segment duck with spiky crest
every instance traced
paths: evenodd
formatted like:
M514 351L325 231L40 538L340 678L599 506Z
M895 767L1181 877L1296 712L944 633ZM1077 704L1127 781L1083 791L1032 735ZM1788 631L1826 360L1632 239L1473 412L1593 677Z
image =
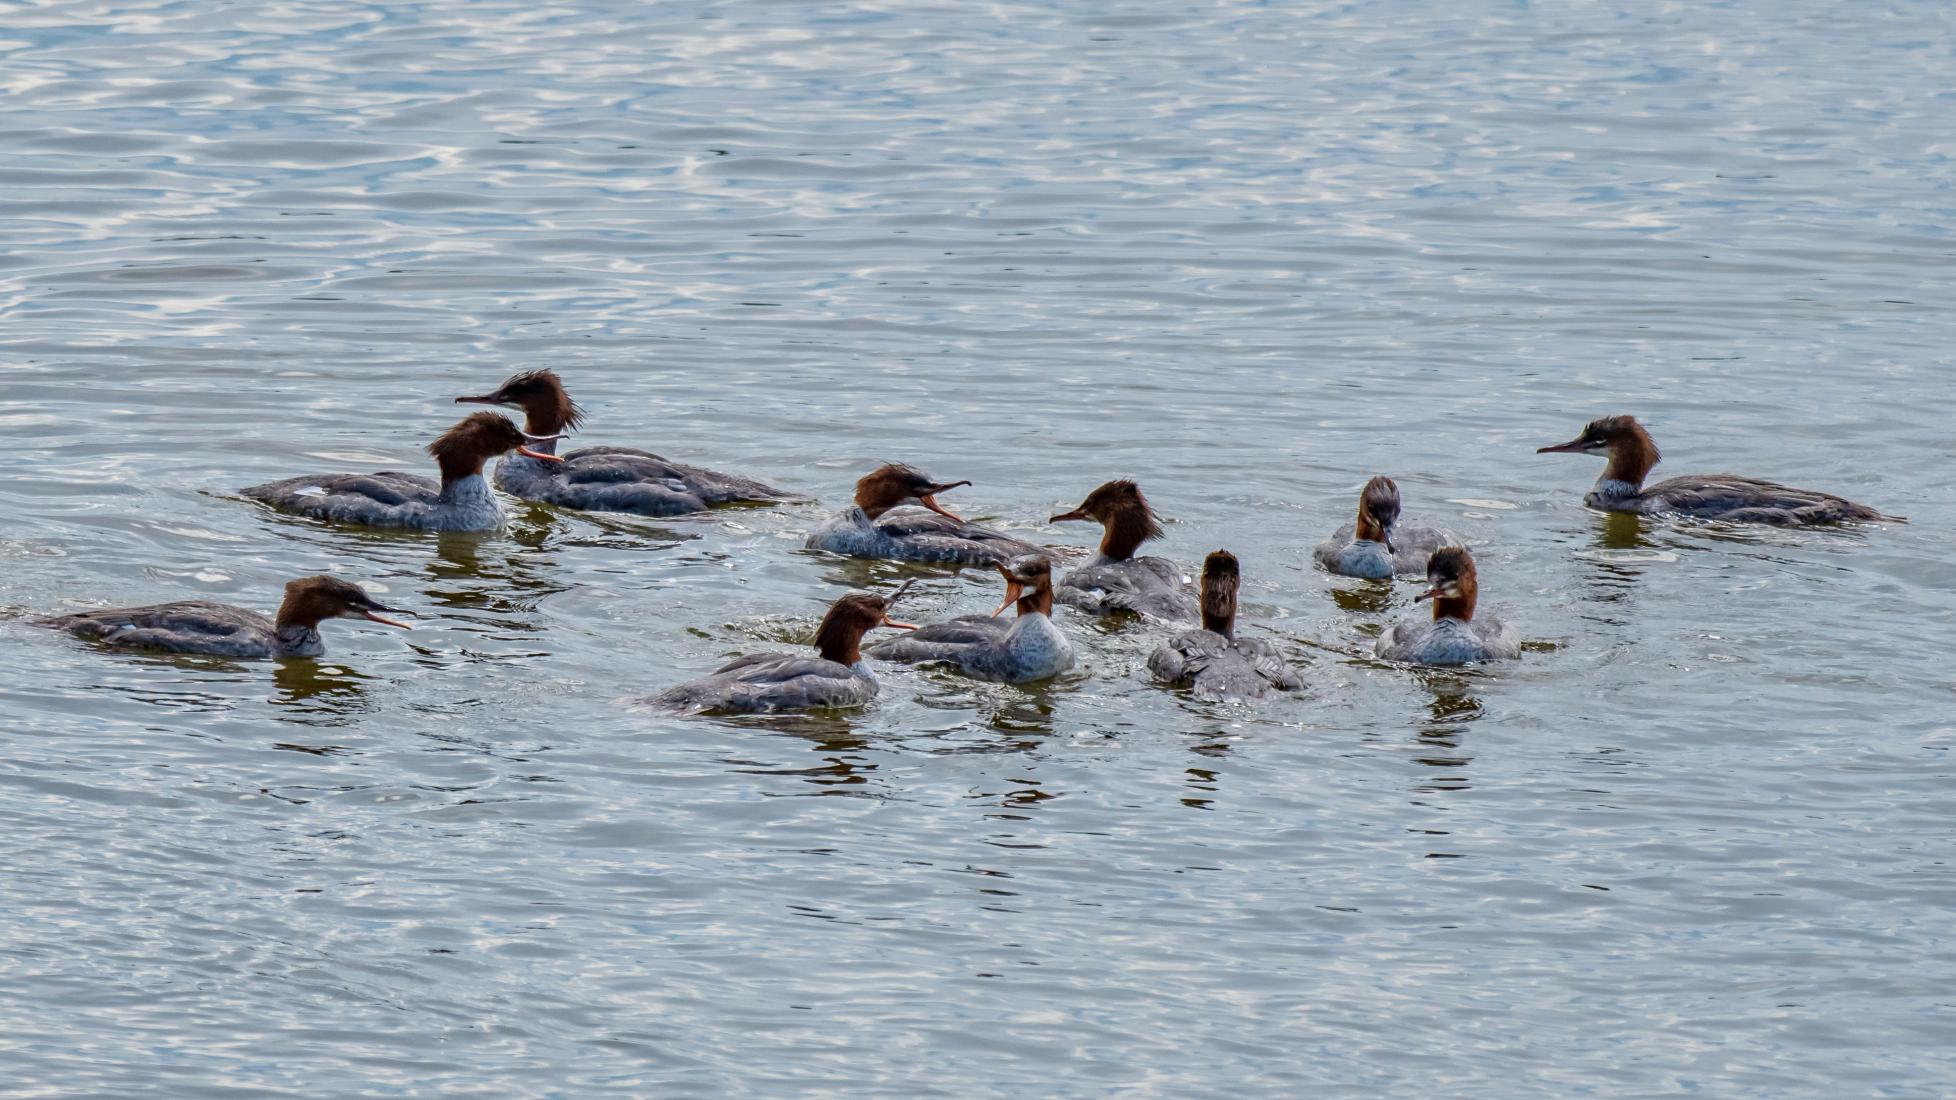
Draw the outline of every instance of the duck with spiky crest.
M439 482L424 476L391 471L368 474L324 474L296 477L242 489L242 495L284 511L332 522L378 527L444 531L492 530L506 521L502 506L482 475L487 460L512 452L550 463L560 460L531 448L534 443L547 442L525 434L504 416L482 411L464 418L426 447L441 471Z
M511 455L498 463L494 475L495 486L519 498L573 509L657 516L672 516L703 512L715 506L773 504L800 498L753 479L675 462L641 449L594 445L568 451L556 462L545 461L532 454ZM571 399L555 371L541 369L516 374L489 393L454 398L457 403L491 404L523 410L526 433L542 441L534 450L555 457L555 440L581 426L584 411Z
M726 664L707 676L675 686L646 701L656 708L683 713L759 713L835 709L863 706L877 695L879 686L861 654L861 640L868 631L881 626L910 631L916 627L889 618L890 610L910 586L909 581L888 597L858 592L845 595L832 604L815 633L815 656L774 652L747 655Z
M1433 600L1431 620L1407 619L1388 627L1377 640L1374 652L1383 659L1426 665L1449 666L1520 657L1521 640L1514 628L1491 616L1475 617L1477 598L1477 570L1473 557L1465 547L1445 547L1432 554L1427 567L1429 586L1415 601Z
M905 635L879 642L869 648L869 655L878 659L907 663L939 662L974 678L1009 683L1026 683L1048 679L1073 667L1076 659L1071 643L1051 620L1054 594L1050 558L1033 554L996 567L1008 586L1004 600L990 616L967 616L919 628ZM999 617L1008 608L1016 608L1016 617L1008 621Z
M940 482L915 467L891 462L857 480L853 505L834 515L808 536L806 547L855 557L960 564L999 564L1017 557L1041 553L1043 548L956 516L937 502L936 495L972 482Z
M93 610L39 619L37 623L115 648L237 658L318 657L326 652L317 625L329 618L358 618L408 630L408 625L382 616L379 612L404 613L375 599L360 587L339 577L316 575L287 582L280 607L272 618L255 611L207 600L187 600L155 605Z
M1049 522L1088 520L1102 524L1104 534L1094 558L1068 572L1059 583L1056 596L1061 603L1093 614L1134 613L1172 621L1198 621L1201 615L1196 596L1182 569L1165 558L1135 555L1142 543L1163 537L1164 530L1135 481L1119 478L1096 487L1076 509L1050 517Z
M1577 437L1565 443L1538 448L1537 453L1581 453L1607 456L1606 465L1594 487L1584 496L1585 504L1598 510L1652 515L1673 514L1711 520L1791 526L1827 525L1854 522L1907 522L1901 517L1887 515L1874 508L1819 491L1797 489L1769 481L1726 474L1677 476L1646 487L1643 482L1662 457L1648 431L1632 415L1602 417L1589 423Z

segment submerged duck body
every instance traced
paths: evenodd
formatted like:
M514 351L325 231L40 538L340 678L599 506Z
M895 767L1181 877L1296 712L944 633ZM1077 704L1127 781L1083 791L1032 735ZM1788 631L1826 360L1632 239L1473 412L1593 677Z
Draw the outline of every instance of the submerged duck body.
M513 451L541 461L559 461L526 445L532 441L507 418L483 411L464 418L427 447L440 468L440 481L415 474L387 471L368 474L321 474L291 478L246 488L241 494L284 511L326 521L380 527L440 531L490 530L502 526L505 512L483 476L483 467L491 457Z
M880 688L860 652L861 636L880 625L907 630L913 627L887 618L889 608L902 593L901 589L888 599L865 593L848 594L831 605L816 633L816 656L775 652L747 655L728 663L707 676L672 687L646 701L652 706L681 713L762 713L859 707L874 699Z
M118 648L238 658L317 657L326 652L317 625L328 618L359 618L406 629L407 624L384 618L376 612L400 612L375 600L355 584L322 574L287 583L284 599L275 616L212 601L196 600L91 611L40 619L39 624Z
M1070 642L1050 618L1053 596L1050 561L1042 556L1017 559L1009 566L997 566L1008 582L1006 599L992 616L968 616L919 628L905 635L871 645L869 655L878 659L907 663L943 662L974 678L1009 683L1024 683L1047 679L1075 666L1075 655ZM1016 604L1017 617L1008 622L997 615Z
M1151 674L1169 686L1188 689L1198 698L1210 701L1248 701L1263 698L1272 690L1295 691L1303 684L1272 645L1259 639L1236 639L1234 629L1241 567L1233 554L1218 550L1205 559L1201 591L1202 629L1184 632L1156 649L1148 661Z
M1464 547L1447 547L1435 552L1426 568L1430 586L1417 600L1434 600L1431 620L1407 619L1388 628L1378 638L1374 652L1383 659L1435 666L1450 666L1520 657L1521 639L1513 628L1493 617L1476 619L1477 587L1476 569L1471 555Z
M1172 621L1199 621L1201 614L1196 595L1181 568L1164 558L1134 556L1143 543L1163 536L1163 529L1135 482L1125 479L1107 482L1093 490L1076 510L1050 517L1049 522L1093 520L1103 524L1103 539L1094 558L1066 573L1056 588L1057 602L1095 614L1130 612Z
M1537 453L1582 453L1608 456L1604 470L1584 502L1599 510L1651 515L1674 514L1709 520L1760 523L1782 526L1805 526L1860 522L1906 522L1871 507L1823 492L1793 488L1775 482L1729 474L1689 475L1671 478L1646 487L1643 480L1662 457L1650 435L1633 416L1613 416L1591 421L1580 435L1566 443L1539 448Z
M1042 553L1042 548L981 525L970 523L939 506L934 495L971 482L939 483L914 467L889 463L858 481L852 506L829 518L806 539L806 547L855 557L960 564L1001 564L1018 557Z
M1433 552L1445 546L1460 545L1460 539L1452 531L1429 527L1403 527L1399 525L1401 505L1398 488L1390 478L1374 477L1362 488L1356 521L1342 527L1314 550L1314 559L1331 573L1370 579L1389 579L1400 574L1415 575L1422 573Z
M533 450L557 458L555 462L519 454L503 458L493 472L496 487L519 498L580 510L620 512L651 516L670 516L704 512L717 505L778 503L799 498L757 480L670 461L645 450L612 446L580 447L557 457L555 438L580 426L583 414L552 370L538 370L515 375L489 394L455 398L457 403L491 404L521 409L525 415L525 433L540 441Z

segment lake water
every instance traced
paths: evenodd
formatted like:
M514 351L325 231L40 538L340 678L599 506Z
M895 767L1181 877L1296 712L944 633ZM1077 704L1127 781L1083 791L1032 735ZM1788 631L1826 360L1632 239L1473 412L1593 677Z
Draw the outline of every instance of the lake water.
M21 1097L1162 1096L1933 1096L1956 1089L1952 499L1955 21L1945 5L1029 3L76 2L13 6L0 23L0 242L0 729L0 1092ZM669 718L628 703L744 651L800 642L842 589L922 577L910 619L991 609L998 579L803 552L800 539L883 459L974 482L945 503L1040 540L1087 546L1096 532L1043 522L1108 477L1136 476L1169 523L1157 552L1193 566L1220 545L1244 560L1245 629L1295 658L1309 691L1252 710L1198 706L1145 681L1158 628L1062 616L1084 669L1030 690L893 667L868 711L792 722ZM420 448L458 415L449 398L549 365L591 412L583 441L635 445L807 492L822 503L659 522L519 506L500 535L386 535L281 518L234 496L237 487L318 469L432 469ZM1485 608L1516 623L1530 650L1510 667L1420 675L1363 656L1418 590L1327 578L1308 559L1375 472L1398 479L1410 518L1455 526L1477 547ZM269 610L286 578L328 570L424 615L412 633L330 623L325 660L237 663L103 654L22 621L56 609L208 596ZM1674 473L1732 470L1830 490L1912 517L1907 527L1794 533L1600 517L1581 506L1596 460L1532 452L1616 411L1649 423Z

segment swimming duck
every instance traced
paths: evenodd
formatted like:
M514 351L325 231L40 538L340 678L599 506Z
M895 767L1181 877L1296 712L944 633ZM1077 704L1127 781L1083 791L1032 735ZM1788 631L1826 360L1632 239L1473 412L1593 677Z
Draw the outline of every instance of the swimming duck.
M1371 478L1361 490L1356 521L1341 528L1313 551L1315 559L1331 573L1373 579L1389 579L1398 574L1421 574L1433 552L1443 546L1461 544L1452 531L1428 527L1399 527L1401 504L1399 489L1391 479L1380 476Z
M319 657L325 652L317 624L330 618L359 618L408 630L408 624L383 617L376 612L403 613L372 598L358 586L336 577L318 575L289 581L275 617L222 603L198 600L90 611L39 619L39 624L116 647L236 658Z
M1662 457L1650 435L1633 416L1621 415L1594 420L1575 438L1566 443L1538 448L1537 453L1578 453L1607 455L1608 461L1598 481L1584 499L1587 505L1600 510L1648 514L1674 513L1703 519L1796 526L1862 521L1901 522L1905 520L1831 494L1787 487L1773 482L1727 474L1680 476L1643 488L1644 479Z
M859 649L864 633L881 625L905 631L916 627L889 618L889 610L909 586L908 582L887 598L867 593L849 593L834 602L818 627L814 643L817 657L767 651L738 658L707 676L669 688L647 701L655 707L684 713L719 712L752 713L843 708L864 705L880 690Z
M1095 557L1067 573L1058 585L1057 598L1061 603L1097 614L1127 611L1178 621L1198 621L1201 614L1196 597L1181 568L1160 557L1134 557L1136 550L1147 541L1163 537L1164 532L1135 481L1122 479L1107 482L1093 490L1075 510L1050 517L1049 522L1093 520L1103 524L1103 537Z
M553 464L523 453L501 459L494 472L494 485L516 497L574 509L665 516L702 512L715 505L742 503L770 504L798 498L752 479L674 462L640 449L596 445L570 451ZM552 370L542 369L516 374L491 393L455 398L456 403L490 404L522 409L526 434L541 441L533 450L554 456L557 438L581 425L583 414Z
M243 489L241 494L282 510L329 521L379 527L453 531L489 530L503 525L504 511L481 473L488 459L512 451L543 462L561 462L557 457L531 449L527 444L551 441L529 437L504 416L482 411L464 418L426 447L440 468L440 482L420 475L386 471L370 474L322 474L291 478Z
M1427 566L1429 589L1416 597L1416 601L1433 600L1432 620L1406 619L1386 629L1377 640L1374 652L1383 659L1430 665L1458 665L1482 661L1517 658L1520 654L1520 637L1513 628L1493 617L1474 618L1477 595L1475 562L1466 547L1443 547L1432 554Z
M1236 556L1220 549L1205 558L1200 590L1203 628L1182 633L1156 649L1148 663L1154 677L1172 686L1191 689L1195 697L1210 701L1244 701L1262 698L1272 689L1294 691L1303 685L1273 646L1260 639L1236 639L1234 632L1241 572Z
M1034 554L996 567L1007 582L1006 598L990 617L968 616L919 628L908 634L876 643L867 650L873 658L907 663L942 661L977 679L1016 683L1044 680L1072 667L1076 661L1071 644L1050 618L1053 601L1051 560ZM1017 617L1009 621L998 618L1006 608L1016 606Z
M1040 547L964 520L939 505L934 495L972 483L968 481L941 483L911 465L886 464L857 481L853 505L829 519L806 539L806 547L858 557L966 564L997 564L1022 556L1041 553Z

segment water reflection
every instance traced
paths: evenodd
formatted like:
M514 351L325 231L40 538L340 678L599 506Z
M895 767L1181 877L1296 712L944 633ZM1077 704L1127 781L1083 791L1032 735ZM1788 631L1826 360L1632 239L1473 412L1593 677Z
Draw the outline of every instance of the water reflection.
M1469 790L1470 784L1463 773L1474 758L1462 749L1469 724L1481 716L1483 709L1481 701L1471 693L1472 682L1468 673L1424 671L1417 678L1432 696L1428 704L1429 719L1417 729L1416 763L1444 774L1421 777L1412 789L1417 793L1447 792Z
M1654 529L1642 515L1620 512L1591 512L1594 546L1575 551L1575 557L1589 564L1585 584L1585 598L1592 603L1609 603L1625 600L1633 594L1646 568L1652 563L1677 561L1677 554L1659 545L1650 535Z
M914 579L918 588L924 588L937 578L947 581L962 574L969 567L947 564L931 564L836 556L825 552L807 551L823 560L822 578L825 584L839 592L844 590L881 592L893 590L907 580ZM986 567L981 575L996 579L998 575Z
M1213 794L1219 789L1220 770L1207 765L1207 761L1219 760L1229 755L1232 750L1230 744L1220 733L1216 733L1210 739L1191 746L1191 751L1205 758L1205 765L1186 767L1184 774L1184 787L1200 793L1181 797L1179 801L1183 805L1193 809L1209 809L1215 800L1203 796Z
M1644 517L1634 513L1610 511L1601 514L1597 543L1601 548L1612 550L1627 550L1648 548L1651 544L1645 535Z
M531 635L540 629L533 612L547 598L570 589L571 584L555 554L513 543L492 532L441 532L436 535L434 552L424 567L432 580L423 593L433 605L463 614L459 618L504 630L515 629ZM493 612L494 619L466 612Z
M1338 585L1330 589L1331 596L1338 609L1348 613L1379 614L1390 610L1393 601L1394 585L1389 580Z
M313 659L293 658L276 661L273 673L273 682L278 694L272 705L293 708L295 719L306 720L305 715L325 715L341 721L371 708L366 696L367 686L374 678L337 664L325 664Z
M994 699L994 705L985 712L986 723L991 729L1020 738L1019 745L1027 748L1052 735L1054 710L1052 692L1046 685L1032 685L1015 694L1003 694Z
M847 715L836 713L801 713L777 715L721 715L712 719L728 726L777 734L804 741L820 759L819 765L782 766L754 760L726 758L722 761L744 774L799 777L820 789L806 794L884 797L887 791L867 789L879 768L866 755L872 746Z

